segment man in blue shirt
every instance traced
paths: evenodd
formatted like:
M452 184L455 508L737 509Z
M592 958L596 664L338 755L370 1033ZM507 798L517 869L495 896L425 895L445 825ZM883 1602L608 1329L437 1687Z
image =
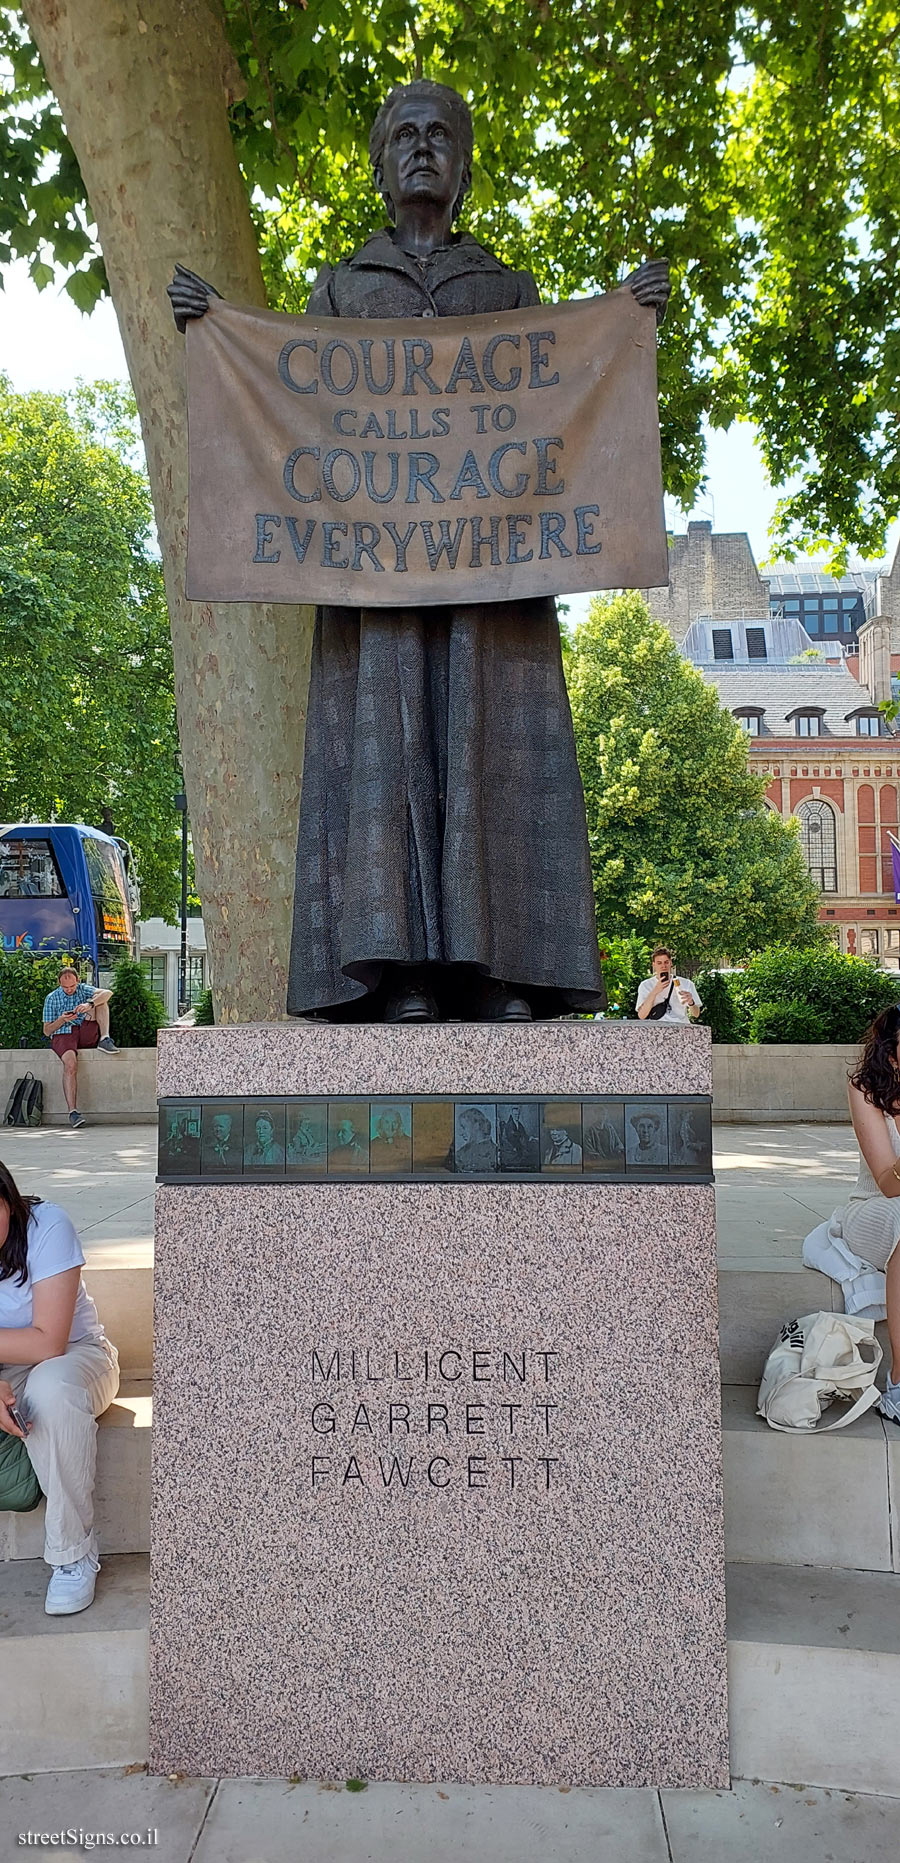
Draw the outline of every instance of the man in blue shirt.
M77 1109L77 1064L79 1049L96 1047L101 1053L114 1054L119 1051L109 1035L109 1002L111 993L80 982L76 971L67 965L60 971L58 988L47 995L43 1007L43 1031L63 1065L63 1085L70 1125L74 1128L84 1124L84 1117Z

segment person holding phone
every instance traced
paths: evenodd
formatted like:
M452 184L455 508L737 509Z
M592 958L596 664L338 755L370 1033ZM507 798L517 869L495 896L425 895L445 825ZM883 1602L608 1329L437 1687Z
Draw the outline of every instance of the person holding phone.
M23 1440L46 1502L44 1558L52 1568L45 1604L46 1614L65 1615L82 1611L92 1603L99 1564L93 1524L93 1493L96 1451L96 1419L113 1401L119 1386L118 1358L82 1281L83 1250L71 1220L59 1206L20 1193L8 1169L0 1162L0 1430Z
M679 1023L683 1025L696 1020L700 1013L702 1006L694 985L690 980L676 975L673 956L667 947L658 947L653 951L651 961L652 975L640 982L636 1002L637 1019Z

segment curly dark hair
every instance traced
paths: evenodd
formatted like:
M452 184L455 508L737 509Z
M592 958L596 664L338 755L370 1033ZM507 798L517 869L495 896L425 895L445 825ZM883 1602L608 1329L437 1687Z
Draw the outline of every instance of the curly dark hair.
M383 183L383 155L389 119L397 104L409 98L439 101L447 106L464 155L464 168L460 190L452 210L452 220L458 217L471 184L471 167L474 144L472 120L468 105L460 94L451 88L431 80L420 79L393 89L384 100L375 118L369 138L369 153L376 187L392 220L396 220L394 204Z
M864 1095L865 1099L890 1116L900 1111L900 1071L896 1064L898 1038L900 1038L900 1005L895 1004L882 1011L874 1020L864 1036L861 1056L855 1072L850 1075L850 1083Z
M17 1276L19 1286L24 1285L27 1278L27 1234L28 1224L32 1211L41 1201L40 1197L23 1196L6 1166L0 1161L0 1200L6 1205L9 1212L9 1226L7 1238L0 1250L0 1281Z

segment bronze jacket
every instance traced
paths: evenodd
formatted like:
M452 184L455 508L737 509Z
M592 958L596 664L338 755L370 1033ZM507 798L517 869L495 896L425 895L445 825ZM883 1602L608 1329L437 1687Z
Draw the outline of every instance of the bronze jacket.
M359 251L333 268L326 265L317 277L306 312L310 315L356 318L377 318L469 316L537 305L541 300L531 273L510 269L465 232L421 264L397 246L387 231L375 233Z

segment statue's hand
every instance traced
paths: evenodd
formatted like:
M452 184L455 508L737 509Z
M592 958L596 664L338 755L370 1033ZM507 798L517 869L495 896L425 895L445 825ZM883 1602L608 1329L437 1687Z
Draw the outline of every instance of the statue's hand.
M214 287L180 264L176 264L173 282L166 288L172 307L176 329L184 335L188 320L202 317L208 311L210 298L222 296Z
M668 260L651 260L645 262L630 274L624 282L629 285L637 302L644 307L650 307L655 310L657 325L661 324L665 315L671 289Z

